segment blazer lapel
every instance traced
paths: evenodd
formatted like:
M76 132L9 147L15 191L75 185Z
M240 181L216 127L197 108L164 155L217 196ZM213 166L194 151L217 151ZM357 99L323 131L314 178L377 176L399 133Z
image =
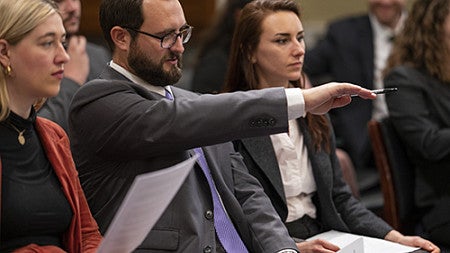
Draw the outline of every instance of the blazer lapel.
M363 19L358 27L359 37L359 44L360 48L359 48L361 55L362 60L361 61L363 65L363 70L365 74L364 76L368 79L364 81L366 82L365 87L371 89L373 88L374 71L374 53L373 32L368 15L367 18Z
M331 177L330 173L332 174L331 170L322 164L323 161L326 161L326 158L320 156L326 155L324 151L319 152L315 152L310 132L306 129L308 129L305 119L299 119L297 121L299 125L300 130L303 135L305 145L308 151L308 156L311 163L313 175L316 182L317 189L318 195L328 194L330 190L329 189L332 183L327 180Z
M265 136L261 137L257 137L244 139L241 140L243 144L254 159L256 163L261 169L267 177L278 193L283 201L286 203L285 195L281 176L275 152L274 152L271 140L269 136Z

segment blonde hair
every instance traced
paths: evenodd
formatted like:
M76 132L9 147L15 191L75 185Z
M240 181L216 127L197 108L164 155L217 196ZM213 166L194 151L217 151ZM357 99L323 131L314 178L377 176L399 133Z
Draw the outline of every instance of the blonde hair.
M0 39L4 39L11 45L15 45L21 41L25 37L36 27L53 14L58 13L57 5L52 0L0 0L0 9L2 13L0 16ZM6 84L7 66L1 65L0 78L0 122L4 120L8 117L10 111L9 104L9 98Z

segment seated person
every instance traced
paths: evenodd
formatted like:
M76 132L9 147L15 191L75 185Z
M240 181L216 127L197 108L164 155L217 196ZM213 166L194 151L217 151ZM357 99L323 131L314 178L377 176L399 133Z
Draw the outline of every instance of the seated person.
M429 238L440 246L450 249L450 125L450 28L450 0L418 0L413 5L403 31L396 38L391 56L388 61L385 82L386 87L398 87L398 92L394 95L386 97L391 121L406 149L408 156L414 167L415 177L415 198L416 204L424 213L422 220L422 226Z
M0 252L71 253L95 253L102 239L97 224L90 212L87 201L83 193L71 154L68 138L63 129L53 122L36 116L35 106L41 98L54 96L58 94L63 73L63 65L69 61L69 57L65 50L66 34L61 17L52 0L0 0L0 89L0 190L1 194L0 207L0 229L1 233Z
M100 6L100 22L105 38L113 52L113 59L101 74L100 78L88 82L79 89L72 100L69 116L69 129L74 157L82 184L94 216L102 232L106 231L135 177L141 174L166 168L196 153L200 154L200 161L189 174L180 189L137 250L139 252L233 252L264 252L295 251L296 246L257 180L249 174L240 156L229 141L252 136L279 133L287 130L289 118L301 117L305 111L322 114L333 108L347 105L351 100L349 95L354 94L372 100L377 96L367 89L347 83L334 83L305 90L299 88L285 89L281 87L263 90L213 95L201 95L172 86L181 78L184 44L188 42L193 29L188 24L179 0L156 0L146 1L124 0L103 0ZM230 225L225 232L223 224ZM228 248L239 247L237 251Z
M267 136L243 139L234 142L236 148L242 155L249 171L259 180L292 237L303 240L320 233L331 229L384 239L410 246L420 247L429 252L439 252L439 248L425 239L414 236L406 236L393 229L384 221L364 207L358 200L353 197L348 186L343 180L335 152L335 142L329 119L324 115L314 115L307 113L305 118L289 121L289 132ZM298 8L294 0L255 0L244 7L233 38L226 86L225 91L251 90L272 87L303 87L302 68L305 51L304 32ZM331 243L319 240L297 242L300 252L319 252L326 249L334 252L340 249Z

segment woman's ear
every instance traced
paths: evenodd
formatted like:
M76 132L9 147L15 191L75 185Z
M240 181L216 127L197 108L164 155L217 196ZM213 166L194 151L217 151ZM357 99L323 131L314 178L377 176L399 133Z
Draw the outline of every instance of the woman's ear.
M255 55L253 53L249 53L248 55L248 59L252 64L256 64L257 60Z
M0 62L2 66L2 67L6 69L6 67L10 66L9 51L9 44L6 40L2 39L0 39Z
M252 49L249 47L247 46L245 49L243 45L240 45L240 49L243 55L246 55L247 59L250 63L254 64L258 61L257 60L254 54Z

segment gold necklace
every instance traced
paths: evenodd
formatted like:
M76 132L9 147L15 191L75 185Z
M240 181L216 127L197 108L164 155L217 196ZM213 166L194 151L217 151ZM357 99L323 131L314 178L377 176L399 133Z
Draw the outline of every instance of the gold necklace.
M26 129L25 129L21 131L18 130L12 123L8 122L12 128L16 131L17 131L18 135L17 139L20 144L23 145L25 144L25 137L23 135Z

